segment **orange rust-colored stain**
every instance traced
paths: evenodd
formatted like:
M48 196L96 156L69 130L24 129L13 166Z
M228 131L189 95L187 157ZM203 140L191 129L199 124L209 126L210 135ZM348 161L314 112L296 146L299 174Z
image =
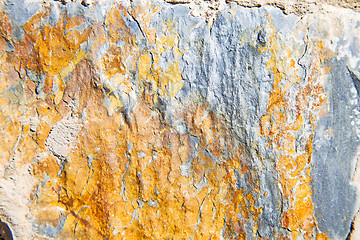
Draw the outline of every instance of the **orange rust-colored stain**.
M79 239L90 237L113 239L166 239L176 237L203 239L219 239L221 229L225 229L225 236L245 239L243 227L245 222L251 218L255 220L262 210L255 207L255 197L249 193L244 195L243 190L236 188L234 170L244 169L245 163L242 159L246 157L239 148L230 148L231 144L221 144L217 136L209 146L205 141L204 132L213 131L218 136L224 137L231 141L226 129L212 114L208 112L208 118L196 127L188 122L193 132L182 135L171 130L170 126L160 118L160 114L153 111L141 100L131 113L132 121L129 125L119 113L110 117L105 114L106 110L99 105L100 112L91 112L93 117L84 126L79 138L79 143L71 153L70 160L56 182L56 186L44 186L54 188L60 186L57 206L63 206L69 214L62 235ZM219 156L220 163L216 163L205 153L206 145L209 149L211 155L214 148L224 151L226 147L232 152L228 158L223 159ZM190 176L184 176L181 171L181 165L188 161L195 150L195 147L199 148L199 154L190 165ZM204 112L206 105L192 106L179 114L193 115L197 112ZM194 136L200 139L197 147L189 139ZM204 127L207 121L211 121L210 128ZM228 219L225 227L223 219ZM205 181L206 185L200 185Z
M85 27L83 17L70 17L64 13L54 25L40 24L49 18L50 8L44 7L24 25L24 39L17 43L11 39L11 25L6 15L1 14L0 29L2 38L11 41L16 50L10 54L4 50L6 43L1 40L0 63L1 70L0 78L5 80L0 87L2 92L24 80L26 98L10 95L1 95L0 130L3 137L0 147L2 165L8 164L10 170L29 165L36 182L29 205L35 222L40 225L57 227L61 221L66 221L57 239L171 239L176 238L219 239L222 232L225 239L246 239L245 224L250 222L255 226L250 237L255 237L261 208L257 207L257 198L261 194L258 177L252 170L243 147L232 137L222 118L213 113L205 103L190 104L174 111L174 120L184 121L187 130L183 132L177 130L157 107L159 96L173 100L183 84L179 66L180 51L174 23L167 21L161 24L165 34L156 36L156 29L150 28L150 20L157 11L156 7L140 10L136 8L129 12L120 5L114 5L103 23L94 22L91 27ZM81 129L66 158L52 155L48 150L46 140L55 124L66 116L81 119ZM147 49L140 49L122 17L130 14L139 19L147 39L155 47ZM138 93L138 99L128 112L123 111L117 88L126 96L134 92ZM175 56L166 69L159 68L160 55L170 53ZM27 69L43 80L43 86L39 91L40 83L26 75ZM97 52L105 43L109 43L107 53L97 58ZM237 177L246 177L247 186L237 187ZM87 53L80 46L86 42L92 43ZM46 237L40 230L36 230L40 239ZM139 82L130 81L133 75L138 76ZM18 160L14 163L11 158L15 153ZM84 25L84 31L77 30ZM121 41L122 47L116 44ZM43 96L38 95L41 89Z
M295 61L291 59L287 61L290 56L287 52L291 52L287 46L282 46L278 40L270 18L270 41L263 51L267 50L272 54L267 66L272 73L274 80L273 90L270 92L267 114L262 117L260 125L261 133L277 151L278 155L276 162L276 168L279 174L279 181L281 185L284 196L289 201L289 206L282 215L282 225L292 231L292 238L295 239L301 230L304 234L305 239L313 239L316 226L316 220L314 216L314 209L312 201L312 192L310 186L310 166L312 150L311 146L312 142L312 134L310 134L303 149L296 149L296 135L304 131L304 118L309 114L311 129L312 131L315 127L317 116L327 112L327 97L325 93L323 82L316 80L320 77L319 73L322 69L326 69L329 73L328 66L325 66L325 60L329 58L331 54L325 50L324 45L322 41L314 41L309 49L312 60L308 74L304 80L300 81L301 85L300 90L295 98L296 102L290 102L291 94L287 89L291 86L293 82L299 82L297 75L299 67L295 65ZM293 69L295 75L291 72L285 74L285 70ZM295 121L290 120L291 115L296 116ZM319 235L326 237L324 233ZM314 102L309 102L311 98ZM295 105L296 112L293 110ZM290 64L290 68L286 65Z
M157 11L156 6L139 6L129 11L118 3L113 6L103 23L94 22L82 31L77 30L86 20L82 17L72 17L62 14L55 25L41 24L50 15L50 9L45 7L24 25L24 38L18 43L11 38L11 24L5 13L0 13L0 90L1 94L0 129L2 138L0 143L1 165L7 165L9 170L31 165L32 173L38 181L32 195L30 206L35 223L57 227L61 219L65 218L63 229L57 237L61 239L220 239L220 233L226 239L240 239L255 238L262 208L257 206L257 199L261 194L258 177L248 162L246 152L231 134L223 119L212 112L205 103L190 104L176 110L173 114L174 121L182 119L187 131L179 131L158 108L158 97L173 99L182 87L183 82L179 68L180 49L174 23L166 21L160 24L163 29L163 35L151 27L150 21ZM325 64L330 55L321 41L314 41L310 51L313 58L308 76L303 81L297 77L299 68L291 57L289 47L281 46L274 32L264 50L273 54L267 65L274 78L273 90L270 94L267 114L261 118L260 131L277 152L276 167L284 197L289 201L289 207L282 215L282 226L291 230L294 239L301 230L307 239L314 237L316 225L310 185L310 167L312 148L312 133L306 139L303 149L296 149L297 133L304 131L305 119L309 119L313 130L318 116L327 113L327 99L322 83L318 80L321 73L328 74L330 69ZM46 140L53 126L68 114L83 120L81 130L66 159L59 159L47 151ZM122 16L137 18L148 44L143 50L136 43L136 38L126 26ZM37 95L39 83L25 76L28 69L38 76L44 76L43 97ZM128 97L135 92L139 96L132 108L125 112L121 99ZM23 82L25 86L25 97L11 95L7 89ZM174 60L167 63L167 69L159 67L160 55L172 53ZM290 90L293 83L302 83L293 103L289 101ZM19 121L20 117L28 119L35 116L40 122L35 126L25 121ZM237 177L246 178L247 187L237 186ZM251 236L246 236L245 226L250 223L254 226ZM14 53L5 52L8 40L14 45ZM106 43L108 47L106 54L98 57L97 53ZM87 53L80 46L87 42L92 43ZM318 233L316 238L327 239L325 234ZM116 92L121 89L122 98ZM72 100L77 102L76 106L71 105ZM137 77L137 82L132 80L133 75ZM14 153L19 161L14 162ZM289 113L295 117L291 121Z
M319 233L318 232L317 237L316 239L321 240L328 240L329 238L325 235L327 234Z

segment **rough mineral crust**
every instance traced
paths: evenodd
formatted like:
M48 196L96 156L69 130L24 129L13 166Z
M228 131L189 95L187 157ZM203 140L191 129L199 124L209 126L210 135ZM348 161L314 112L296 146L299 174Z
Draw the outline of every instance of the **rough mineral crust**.
M360 114L360 18L358 1L233 1L224 2L207 1L66 1L10 0L0 2L0 236L6 239L359 239L360 224L358 186L360 182L359 164Z

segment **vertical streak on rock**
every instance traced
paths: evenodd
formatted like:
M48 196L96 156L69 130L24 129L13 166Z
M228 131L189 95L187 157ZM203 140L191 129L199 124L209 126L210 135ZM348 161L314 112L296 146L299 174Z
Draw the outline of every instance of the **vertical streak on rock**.
M310 186L311 181L310 176L313 131L315 128L318 116L327 112L327 98L324 87L324 82L320 77L324 69L328 74L329 68L325 64L325 60L329 57L323 45L323 41L314 40L310 42L311 46L307 46L307 51L306 55L310 55L311 61L307 74L304 79L299 79L299 67L295 65L295 60L291 56L291 49L280 42L270 19L270 44L263 49L270 51L272 55L270 60L267 64L268 69L272 72L274 80L273 90L270 94L267 115L262 116L261 127L261 132L275 150L277 155L276 164L276 169L279 175L279 183L281 184L283 195L286 199L287 205L283 210L282 217L282 225L291 231L294 239L300 234L306 239L321 238L327 238L325 234L318 233L312 199L312 192ZM299 90L295 95L292 88L296 84L301 85ZM298 135L304 135L306 139L299 139ZM310 129L305 129L305 124L310 124ZM302 141L303 147L296 146ZM309 123L305 122L307 118Z

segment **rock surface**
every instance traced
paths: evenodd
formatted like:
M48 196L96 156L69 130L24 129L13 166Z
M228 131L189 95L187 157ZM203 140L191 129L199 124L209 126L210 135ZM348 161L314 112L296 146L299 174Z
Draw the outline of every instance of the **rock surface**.
M221 1L69 1L8 0L0 3L0 236L8 239L358 239L360 229L358 188L360 181L358 167L360 128L360 4L356 1Z

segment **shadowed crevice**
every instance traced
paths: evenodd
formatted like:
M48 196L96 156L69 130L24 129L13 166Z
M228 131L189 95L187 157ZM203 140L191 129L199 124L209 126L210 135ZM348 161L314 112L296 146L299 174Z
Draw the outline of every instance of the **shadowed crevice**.
M13 240L12 234L10 229L7 224L3 222L0 219L0 240Z

